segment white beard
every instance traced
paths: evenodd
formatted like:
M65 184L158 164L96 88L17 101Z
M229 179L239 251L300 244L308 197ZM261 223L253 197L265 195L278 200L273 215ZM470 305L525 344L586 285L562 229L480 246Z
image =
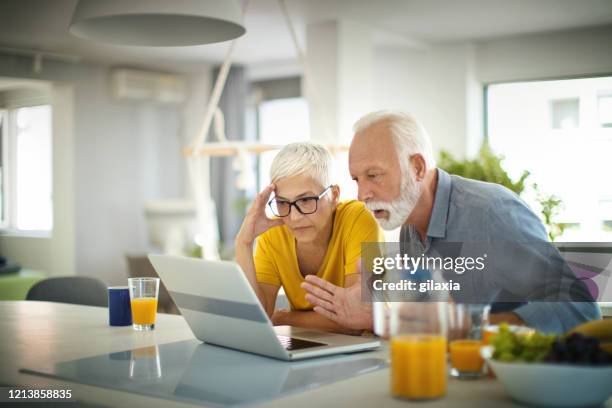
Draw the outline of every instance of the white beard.
M368 209L373 212L376 210L386 210L389 215L389 219L379 218L375 218L382 228L386 230L393 230L404 224L416 205L421 193L422 183L417 182L411 171L402 169L401 174L401 179L400 194L398 198L390 202L380 201L370 201L365 204Z

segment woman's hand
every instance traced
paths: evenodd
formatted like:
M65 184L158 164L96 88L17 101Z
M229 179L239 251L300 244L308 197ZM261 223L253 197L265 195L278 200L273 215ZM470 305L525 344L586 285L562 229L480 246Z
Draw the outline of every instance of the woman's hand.
M273 227L284 224L280 218L269 219L265 213L265 207L271 194L275 190L275 185L271 184L258 194L248 211L246 215L236 239L238 244L242 244L251 245L258 236Z

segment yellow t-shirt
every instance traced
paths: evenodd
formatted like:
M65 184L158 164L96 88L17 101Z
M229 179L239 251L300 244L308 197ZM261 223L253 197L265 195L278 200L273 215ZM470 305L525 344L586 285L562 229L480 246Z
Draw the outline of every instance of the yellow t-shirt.
M331 239L324 259L317 276L330 282L335 285L344 287L345 276L356 273L356 263L361 255L361 242L379 242L384 240L380 229L375 219L369 210L360 201L352 200L339 203L336 208ZM286 226L282 225L271 229L258 237L254 260L256 272L258 282L279 286L283 286L292 310L312 310L312 305L304 299L306 292L299 285L305 280L299 269L297 258L295 239Z

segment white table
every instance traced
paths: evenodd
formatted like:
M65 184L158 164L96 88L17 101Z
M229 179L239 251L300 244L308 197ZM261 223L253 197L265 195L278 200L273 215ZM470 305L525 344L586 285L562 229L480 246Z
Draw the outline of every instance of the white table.
M156 330L148 333L136 332L129 327L109 327L107 309L103 308L44 302L22 301L0 301L0 385L21 385L70 388L78 400L104 406L192 407L193 405L143 396L120 391L72 383L21 373L20 368L31 368L36 366L159 344L192 339L193 335L183 318L175 315L159 315ZM364 407L406 407L410 402L392 398L389 394L389 369L383 369L375 372L348 379L315 389L266 402L265 406L286 408L339 406ZM465 381L450 380L447 397L426 403L412 403L417 406L446 407L505 407L518 406L508 398L498 381L487 380ZM386 343L378 355L386 356ZM612 408L612 400L608 400L606 407Z

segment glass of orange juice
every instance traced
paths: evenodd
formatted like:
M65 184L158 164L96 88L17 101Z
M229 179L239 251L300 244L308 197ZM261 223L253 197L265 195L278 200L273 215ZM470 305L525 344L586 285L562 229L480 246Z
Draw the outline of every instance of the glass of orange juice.
M438 398L446 395L447 383L447 349L445 311L447 304L443 302L399 302L390 304L391 354L391 392L393 396L414 400L422 400Z
M478 378L482 376L484 371L484 361L480 354L480 350L483 344L483 330L486 326L488 321L489 305L475 304L453 303L448 307L448 334L451 369L451 375L463 379Z
M147 331L154 330L155 326L158 299L159 285L160 279L152 277L145 277L141 278L128 278L133 325L134 329L140 331Z

